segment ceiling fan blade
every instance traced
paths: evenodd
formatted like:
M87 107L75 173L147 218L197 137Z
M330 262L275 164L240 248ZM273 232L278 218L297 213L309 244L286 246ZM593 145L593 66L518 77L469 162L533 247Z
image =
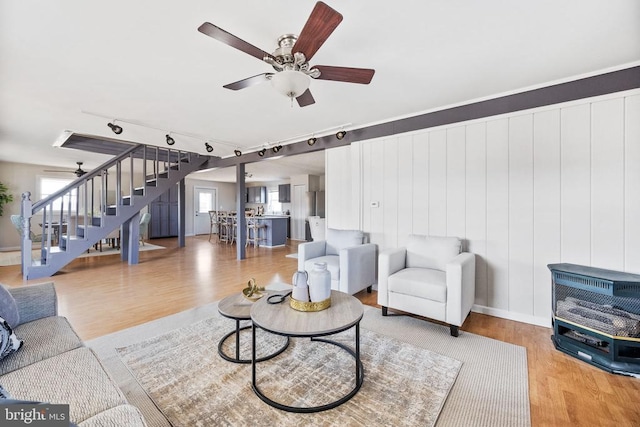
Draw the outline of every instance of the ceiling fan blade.
M274 73L265 73L254 76L238 81L225 85L222 87L233 90L238 90L268 81L273 74Z
M265 57L273 57L272 55L258 48L230 33L208 22L205 22L197 29L202 33L226 44L261 60Z
M311 59L343 19L342 15L324 3L319 0L315 6L300 34L291 52L302 52L305 56L307 61Z
M320 80L328 80L346 82L364 84L369 84L371 81L375 72L373 69L353 68L346 67L324 66L323 65L311 67L319 70L321 74L317 79Z
M315 101L309 89L307 89L303 94L297 97L296 98L297 101L300 107L304 107L315 103Z

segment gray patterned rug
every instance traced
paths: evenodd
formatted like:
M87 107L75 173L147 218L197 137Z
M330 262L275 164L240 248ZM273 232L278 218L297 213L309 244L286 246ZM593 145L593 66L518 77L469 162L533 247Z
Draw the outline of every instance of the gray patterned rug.
M254 394L250 386L251 366L225 362L217 353L217 345L221 337L233 327L234 322L217 315L211 318L145 341L117 350L122 360L157 406L174 426L210 426L217 425L286 426L315 425L357 426L385 425L430 426L434 425L462 364L458 361L367 330L361 330L361 355L365 370L365 379L362 388L351 400L335 409L314 414L298 414L280 411L265 404ZM258 364L258 385L266 395L284 404L292 406L318 406L337 400L354 388L355 365L353 357L333 345L301 339L291 339L289 349L275 358ZM259 357L273 352L284 344L284 338L258 330L257 341L260 345ZM241 333L241 354L243 358L250 358L250 328ZM354 335L353 330L330 337L353 348ZM225 348L227 354L235 354L235 340L229 339Z
M379 309L364 306L365 313L361 325L361 332L367 331L462 361L462 366L437 420L436 427L527 427L531 426L528 387L527 353L525 348L462 331L457 339L450 336L448 327L406 316L396 316L382 317ZM118 355L116 348L127 347L180 328L217 316L217 303L211 303L88 341L85 344L94 350L131 403L140 409L150 427L170 427L167 419L158 409ZM383 402L371 402L373 412L384 412L387 408ZM233 322L228 319L223 331L231 330ZM371 381L371 372L366 372L365 384ZM422 404L415 399L408 408ZM216 346L211 346L209 354L216 354ZM250 377L246 375L245 384L249 385Z

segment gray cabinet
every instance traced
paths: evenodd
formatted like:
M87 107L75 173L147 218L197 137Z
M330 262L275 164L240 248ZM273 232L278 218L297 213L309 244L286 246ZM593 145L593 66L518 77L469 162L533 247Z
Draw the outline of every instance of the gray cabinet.
M267 187L263 186L259 186L257 187L247 187L246 190L247 199L246 200L247 203L267 203Z
M279 202L282 203L290 203L291 201L291 192L290 188L291 188L290 184L281 184L283 185L279 185Z
M172 237L178 236L178 186L177 184L149 204L149 211L151 215L149 226L149 238Z

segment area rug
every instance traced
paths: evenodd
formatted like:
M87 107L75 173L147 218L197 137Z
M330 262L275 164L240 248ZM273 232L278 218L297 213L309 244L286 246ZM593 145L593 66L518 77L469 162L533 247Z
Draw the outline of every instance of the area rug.
M255 426L346 425L361 426L382 425L433 426L460 369L459 361L368 331L361 331L361 356L365 371L365 381L359 392L351 400L335 409L314 414L300 414L281 411L263 403L250 388L251 366L226 362L216 352L218 341L233 327L233 322L217 315L211 318L128 347L117 349L120 357L158 407L174 426L250 425ZM292 339L287 350L277 357L258 365L258 385L265 394L287 406L319 406L338 400L352 390L355 384L355 364L352 356L332 345L299 338ZM284 338L260 330L257 335L260 351L259 357L275 352L285 343ZM241 336L241 356L250 358L250 334L248 329ZM353 346L354 333L347 332L331 336L334 340ZM234 355L235 341L231 339L226 353Z
M0 252L0 266L20 265L21 261L21 251L8 251L6 252ZM77 258L80 258L120 254L120 249L106 246L103 246L103 250L99 251L94 249L87 253L85 252ZM154 250L165 249L164 247L147 243L143 244L139 246L139 251L150 251ZM40 249L31 251L33 259L39 259Z
M527 360L525 348L462 331L457 339L450 336L448 327L405 316L382 317L379 309L366 306L361 326L363 337L367 331L463 362L459 373L436 422L436 426L485 426L526 427L531 426L528 389ZM150 427L171 426L167 418L156 406L119 356L116 348L128 347L132 350L142 342L216 316L218 304L212 303L92 340L85 343L95 351L132 404L140 408ZM389 396L385 399L407 398L407 404L402 409L403 413L423 404L417 396L407 392ZM370 411L375 414L387 412L386 400L370 402ZM373 380L371 367L365 362L365 385ZM207 354L217 356L217 345L208 342ZM243 378L250 393L250 367L242 366L248 372ZM227 319L221 335L232 328L233 322ZM342 425L359 425L357 420L340 421ZM386 356L384 363L393 363L395 356ZM339 425L337 420L326 422L326 425ZM361 392L353 398L355 403L364 390L364 384ZM176 348L175 355L181 355L180 348ZM370 425L382 425L374 420ZM335 408L326 414L337 413ZM414 425L428 425L417 421ZM180 422L176 426L188 425ZM239 425L251 425L244 422Z

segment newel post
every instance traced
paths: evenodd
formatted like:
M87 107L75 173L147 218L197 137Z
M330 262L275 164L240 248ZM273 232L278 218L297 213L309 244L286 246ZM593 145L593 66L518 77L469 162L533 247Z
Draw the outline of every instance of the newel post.
M32 263L32 253L31 251L32 243L30 239L30 221L32 213L32 203L30 199L31 193L29 192L22 193L21 208L22 229L21 236L21 273L24 275L28 268Z

